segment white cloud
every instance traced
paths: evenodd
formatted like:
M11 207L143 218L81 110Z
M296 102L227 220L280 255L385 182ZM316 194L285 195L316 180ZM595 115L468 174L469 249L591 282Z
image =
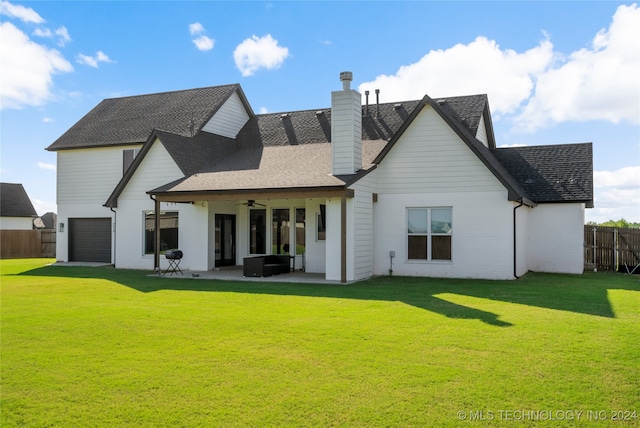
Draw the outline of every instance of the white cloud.
M26 105L40 105L51 98L52 76L57 73L64 73L73 71L73 67L58 51L33 42L28 36L9 22L2 22L0 26L0 63L2 63L2 85L0 85L0 108L12 108L19 109Z
M488 93L492 111L497 114L512 112L525 100L530 96L534 87L534 76L545 70L554 58L552 42L545 40L541 41L538 46L522 53L509 49L503 49L494 41L478 36L474 41L468 44L458 44L448 49L431 51L424 56L416 63L401 67L394 75L379 75L374 81L362 83L359 87L359 91L381 89L380 96L389 101L396 101L421 98L428 93L432 98ZM472 66L472 64L481 64L481 66Z
M572 53L564 63L557 67L547 70L538 76L535 93L515 122L517 126L528 132L556 123L571 121L603 120L615 123L626 121L636 124L640 123L640 105L638 96L640 92L640 13L637 4L619 6L608 29L602 29L594 37L590 48L584 48Z
M57 29L56 28L55 34L59 37L58 41L58 45L63 46L70 41L71 41L71 38L66 27L63 26Z
M198 50L202 51L206 51L211 50L214 46L215 41L212 39L204 35L201 36L192 40Z
M498 145L499 148L507 148L520 147L524 147L528 146L525 144L515 143L513 144L508 144Z
M279 46L278 41L272 38L270 33L263 37L258 37L254 35L250 38L246 39L237 46L233 53L236 66L241 72L243 76L250 76L260 69L263 68L270 70L280 67L286 58L289 57L289 50L285 47Z
M269 113L268 109L265 107L260 107L259 112L259 114L265 114Z
M100 62L113 63L111 62L115 62L109 58L105 53L101 51L97 51L95 55L91 56L80 54L77 56L76 61L81 64L90 66L96 68L98 68Z
M640 222L640 166L632 166L613 171L594 171L594 174L595 208L586 212L587 221L595 221L599 223L610 220L616 220L623 218L629 221Z
M56 169L56 165L42 162L39 161L37 165L38 167L38 168L46 170L51 170L55 171Z
M205 30L202 24L198 22L189 25L189 31L192 36L200 34L205 32Z
M625 121L635 124L640 123L640 78L640 10L636 4L619 6L608 29L603 29L594 35L591 46L566 55L554 51L553 45L547 35L537 46L523 52L501 48L495 41L480 37L467 44L458 44L448 49L430 51L415 63L400 67L395 74L378 76L373 81L361 83L359 91L379 89L382 102L422 98L426 92L432 98L487 93L495 121L508 114L514 123L514 131L529 132L558 123L572 121L604 120L614 123Z
M19 5L14 5L7 1L0 1L0 14L19 19L27 23L31 23L40 24L46 21L36 12L32 9Z
M48 28L35 28L37 29L33 31L33 35L46 38L50 38L53 37L53 32Z
M40 37L47 38L52 38L56 35L58 38L57 44L63 48L71 39L71 38L66 27L62 26L53 32L48 28L38 28L33 31L33 35Z
M189 25L189 30L190 34L194 37L192 41L198 50L203 51L207 51L213 49L215 44L215 40L205 35L206 31L204 27L201 23L197 22ZM196 38L195 36L200 36Z
M53 123L54 121L54 119L48 117L44 117L42 120L43 123Z

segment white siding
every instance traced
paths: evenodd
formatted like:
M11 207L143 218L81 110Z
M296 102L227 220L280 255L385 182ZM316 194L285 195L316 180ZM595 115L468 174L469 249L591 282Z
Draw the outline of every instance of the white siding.
M145 269L152 271L154 266L154 258L153 254L144 255L144 210L153 211L155 206L153 201L147 197L148 201L138 200L122 201L122 205L117 209L116 228L116 252L115 265L119 268ZM194 204L183 204L161 203L161 211L178 211L178 247L184 254L180 267L184 270L208 270L208 244L207 237L208 215L208 205L202 202ZM165 270L169 264L162 253L160 259L160 267Z
M516 275L521 276L527 273L529 269L529 244L528 240L529 234L529 218L532 208L523 205L516 209L515 208L519 204L515 204L514 207L516 213Z
M332 158L333 162L332 169L334 175L345 174L352 174L362 168L361 142L362 134L362 120L361 95L357 91L351 90L345 91L336 91L332 92L332 110L331 114L332 124L331 132L332 150Z
M488 142L487 131L485 125L485 119L483 114L480 119L480 120L476 135L476 138L486 146L488 147Z
M116 267L144 269L153 269L153 255L144 255L144 222L143 211L148 210L154 210L155 204L146 192L162 185L180 178L184 176L160 141L156 140L151 147L118 198L118 206L116 213L116 256L115 261ZM206 230L207 224L207 209L199 205L177 204L171 204L161 203L161 210L179 211L178 225L178 243L185 255L181 265L186 269L206 269L207 247L207 240L202 237L202 230ZM166 260L161 254L161 266L166 267Z
M325 244L326 256L326 274L325 279L341 281L341 198L333 198L326 201L326 240Z
M152 146L118 198L118 205L125 200L149 200L149 196L146 192L180 178L185 176L160 141L156 139Z
M0 230L29 230L33 229L33 218L29 217L0 217Z
M101 206L105 203L122 177L123 173L123 150L142 147L138 146L128 146L67 150L57 151L57 202L58 206L66 204L97 204Z
M504 188L478 158L430 106L426 106L381 163L378 169L378 192L383 193L423 193L478 192L504 190Z
M348 223L354 230L353 257L353 262L354 280L364 279L373 276L373 257L374 239L373 216L373 194L375 190L375 170L351 187L355 190L353 215L354 223Z
M529 266L530 271L581 274L584 269L584 204L574 203L566 203L562 204L540 204L529 212L528 236L529 250L528 256Z
M68 261L68 231L70 218L110 218L114 221L115 214L103 205L107 200L122 177L123 173L123 151L129 149L139 149L141 145L93 148L70 150L57 151L57 221L65 225L64 231L57 234L56 253L58 261ZM114 248L112 250L112 260L115 260ZM113 246L116 239L112 239ZM114 234L115 228L111 227Z
M506 279L513 279L513 204L507 200L507 191L468 147L430 107L426 106L377 168L378 203L373 205L374 217L374 275L387 275L390 263L388 251L395 251L393 270L396 275ZM452 261L420 261L407 259L407 207L452 207Z
M220 108L203 128L202 130L211 133L231 138L235 138L249 118L249 116L237 92L234 93Z
M307 199L305 204L306 212L306 243L305 266L307 272L318 273L324 273L326 270L326 240L317 240L318 215L320 214L320 205L326 203L324 199Z
M56 239L56 257L58 261L68 262L68 245L69 223L70 218L112 218L112 233L115 234L115 227L114 227L115 215L110 209L102 205L107 199L106 197L101 203L58 203L57 212L57 224L64 223L64 231L58 231ZM114 248L113 247L115 240L112 234L112 256L110 260L115 260Z

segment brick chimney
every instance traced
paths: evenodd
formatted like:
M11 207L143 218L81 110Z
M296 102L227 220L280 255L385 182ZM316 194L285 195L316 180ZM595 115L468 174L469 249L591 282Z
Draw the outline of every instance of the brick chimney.
M339 73L342 84L342 91L332 91L331 120L332 166L332 174L337 175L353 174L362 168L362 117L361 94L349 88L352 80L352 73L347 71Z

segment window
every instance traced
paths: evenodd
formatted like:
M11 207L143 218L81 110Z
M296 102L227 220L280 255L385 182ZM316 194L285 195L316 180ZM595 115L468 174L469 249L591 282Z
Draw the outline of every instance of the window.
M178 248L178 211L161 211L159 220L160 230L160 251L164 251ZM154 254L155 244L155 211L144 211L144 218L145 229L144 242L144 254Z
M452 208L409 208L407 213L408 229L408 259L427 260L451 260Z
M251 209L249 215L250 219L249 220L250 254L266 254L266 209Z
M123 151L123 175L127 170L133 162L134 158L138 155L140 149L127 149Z
M320 213L317 214L317 232L316 237L317 241L322 241L326 240L326 205L320 205Z
M286 209L272 209L272 254L283 254L287 255L290 254L290 212L288 208Z
M306 248L306 233L305 226L306 216L306 212L305 208L295 208L296 218L296 231L295 235L296 247L296 255L301 255L305 254Z

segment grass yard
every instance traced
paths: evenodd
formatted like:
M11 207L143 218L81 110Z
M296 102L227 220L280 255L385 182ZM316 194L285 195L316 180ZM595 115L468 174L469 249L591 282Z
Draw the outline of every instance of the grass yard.
M640 426L640 277L611 273L588 273L582 276L531 274L510 282L382 277L351 285L328 285L257 283L148 277L146 272L100 268L46 266L51 260L1 260L1 427L305 426L419 427L452 426Z

